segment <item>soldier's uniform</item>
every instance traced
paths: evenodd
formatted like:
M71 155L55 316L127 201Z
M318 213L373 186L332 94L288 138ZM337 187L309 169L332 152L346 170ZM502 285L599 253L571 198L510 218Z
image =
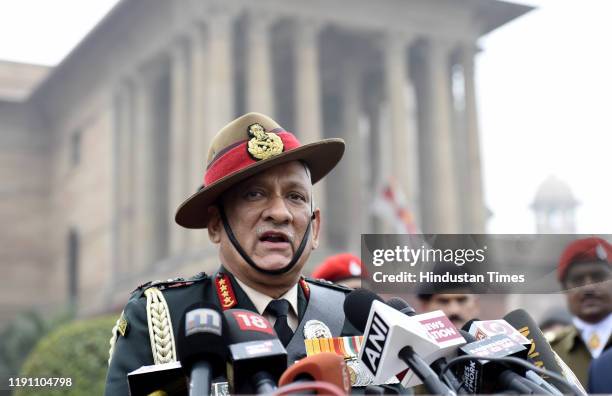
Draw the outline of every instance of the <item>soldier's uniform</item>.
M234 234L227 218L221 197L229 188L259 173L264 173L272 167L298 161L303 164L312 184L322 179L340 160L344 151L344 142L340 139L327 139L303 145L293 134L285 130L273 120L261 114L249 113L231 122L219 131L212 140L208 152L203 186L179 206L174 220L184 228L197 229L207 228L211 217L209 208L215 205L227 239L244 262L259 273L269 277L282 276L296 266L306 249L315 246L307 242L315 235L311 224L318 226L319 220L311 199L303 197L302 201L311 203L309 208L292 201L292 210L299 220L299 227L305 228L299 244L295 243L292 260L282 268L273 270L260 267L247 254ZM223 310L237 308L258 312L254 303L261 303L259 296L245 292L231 273L222 268L212 276L201 274L193 278L150 283L139 287L132 295L113 331L112 346L105 393L114 396L128 394L127 374L142 366L177 361L175 338L178 333L179 323L187 308L193 304L202 302L213 303ZM289 364L305 355L304 326L309 320L315 319L324 323L334 337L357 334L345 321L342 309L345 295L350 289L324 282L300 278L296 302L293 288L291 299L297 314L297 326L291 338L285 341ZM295 221L266 214L266 218L261 220L274 232L279 222L289 223Z
M559 356L572 370L583 386L588 385L588 376L589 366L592 360L591 352L585 344L577 328L572 325L564 328L547 336L551 346ZM612 336L604 348L605 349L612 347Z
M585 388L588 383L589 366L594 356L599 356L600 352L612 346L612 336L610 335L612 327L612 313L608 314L606 318L595 324L587 324L574 313L574 324L566 327L551 334L547 334L547 338L551 346L559 356L570 368ZM569 269L573 266L591 262L602 262L612 265L612 245L605 240L597 237L590 237L573 241L562 251L557 270L557 277L562 286L566 287L566 283ZM589 345L585 344L585 339L593 341L588 341ZM586 330L588 325L591 330Z
M218 273L210 276L202 273L188 279L177 279L164 282L150 282L141 286L134 291L117 324L114 328L105 395L128 395L127 373L146 365L158 364L172 362L177 360L174 337L178 334L179 321L187 308L195 302L202 301L213 303L221 310L237 308L258 312L249 298L229 272L221 269ZM305 356L303 324L314 317L327 325L334 336L359 334L344 317L341 307L345 295L353 289L321 280L302 278L299 283L298 294L298 328L287 347L289 363Z

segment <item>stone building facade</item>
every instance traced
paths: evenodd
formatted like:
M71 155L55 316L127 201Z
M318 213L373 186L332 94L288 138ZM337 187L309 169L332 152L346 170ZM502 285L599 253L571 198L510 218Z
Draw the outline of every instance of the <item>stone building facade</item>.
M483 232L485 226L474 80L474 62L478 38L527 12L530 7L490 0L314 0L310 1L262 0L255 3L245 0L122 0L95 28L28 96L15 102L0 102L0 158L5 184L0 202L0 218L3 223L3 265L9 268L10 287L2 289L1 321L27 306L53 306L73 299L84 316L118 308L126 301L130 289L143 281L214 270L218 263L205 231L184 230L172 223L175 207L202 184L207 143L216 131L235 116L250 110L269 114L304 142L326 137L344 137L348 148L342 165L315 190L316 199L324 214L324 243L309 265L332 251L359 249L359 233L388 230L369 211L380 182L391 177L401 186L420 229L426 232Z

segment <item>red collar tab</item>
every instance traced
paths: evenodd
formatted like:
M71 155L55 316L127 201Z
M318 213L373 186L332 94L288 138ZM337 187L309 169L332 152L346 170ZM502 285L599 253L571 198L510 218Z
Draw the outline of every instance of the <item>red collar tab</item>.
M221 273L216 276L215 281L217 295L221 306L224 311L233 308L237 305L237 302L229 276L226 274Z
M308 299L309 301L310 293L310 288L308 284L305 280L304 278L300 278L299 283L300 287L301 287L307 301Z

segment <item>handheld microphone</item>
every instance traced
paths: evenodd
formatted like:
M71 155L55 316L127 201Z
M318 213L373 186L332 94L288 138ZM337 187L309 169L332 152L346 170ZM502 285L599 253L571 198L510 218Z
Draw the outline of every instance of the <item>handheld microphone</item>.
M561 375L572 385L572 392L583 395L587 394L582 385L571 370L556 354L546 340L543 334L531 316L524 309L517 309L504 316L504 319L524 336L531 341L527 357L527 359L537 367L545 369ZM552 383L557 388L562 389L567 388L567 384L550 377L545 378Z
M270 322L262 316L251 311L236 309L231 309L224 312L225 319L227 323L226 341L229 346L230 361L227 366L227 374L230 393L271 393L277 389L276 383L287 367L287 352L276 335Z
M349 393L351 387L350 382L349 372L343 357L331 352L323 352L318 354L309 356L300 360L290 367L283 373L278 382L279 387L296 382L315 381L331 383L341 389L345 394Z
M469 393L490 393L498 388L496 384L486 380L492 378L498 379L504 387L521 393L532 393L530 387L525 385L518 379L519 375L512 372L502 365L490 360L486 360L487 357L525 357L527 350L525 347L505 335L502 334L471 342L459 348L460 355L465 355L474 356L483 359L476 359L465 362L462 366L463 376L463 382Z
M478 321L474 321L470 327L470 331L476 338L481 339L489 337L498 334L502 334L506 335L515 341L531 349L531 341L519 332L504 319L497 319L499 320ZM532 370L526 370L525 376L529 382L535 384L552 394L561 395L561 392L553 385L549 383Z
M358 289L349 294L345 300L345 315L356 328L364 331L364 344L360 352L360 358L366 368L374 377L374 381L383 381L409 367L411 369L404 377L401 384L405 387L417 385L422 381L431 393L448 394L455 394L440 381L436 373L427 364L441 357L451 349L465 342L459 333L441 311L432 312L411 318L381 302L381 298L366 290ZM364 314L364 307L371 306L368 315ZM406 345L406 340L410 340L410 346ZM426 356L426 361L420 356Z
M189 395L201 395L210 393L211 380L223 373L224 365L227 355L227 348L223 338L224 327L223 318L217 307L212 304L202 303L191 305L185 312L179 324L179 336L177 340L177 353L182 366L190 374Z
M446 383L448 385L455 391L461 394L464 394L468 392L467 390L457 378L453 371L447 370L442 370L447 363L447 357L456 356L456 353L449 353L449 355L438 359L432 362L430 366L438 376L442 377ZM398 297L393 297L387 300L387 304L410 317L417 315L414 309L404 300ZM465 340L465 334L470 334L460 330L459 331Z

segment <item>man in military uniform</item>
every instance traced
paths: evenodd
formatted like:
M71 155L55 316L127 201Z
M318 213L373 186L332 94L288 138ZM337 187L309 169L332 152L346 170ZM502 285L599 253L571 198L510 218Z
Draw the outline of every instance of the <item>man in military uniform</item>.
M573 316L572 324L552 335L550 341L552 347L560 357L572 370L585 388L588 383L588 371L591 360L598 357L604 350L612 345L612 340L610 336L612 329L612 270L610 265L612 261L612 245L601 238L592 237L577 240L568 245L561 256L558 268L558 278L566 294L568 308Z
M127 374L141 366L171 362L181 359L176 353L175 339L181 317L189 305L204 301L215 304L222 310L234 308L248 309L266 316L271 322L288 352L288 360L292 362L304 355L304 325L312 318L325 323L334 337L348 332L341 307L348 288L302 277L301 271L311 252L319 243L321 213L314 203L312 185L325 176L340 160L344 151L344 142L340 139L329 139L305 145L271 119L261 114L249 113L229 123L214 138L209 149L203 187L179 207L175 217L176 222L183 227L194 229L206 228L211 241L218 246L220 269L213 275L201 274L189 279L145 284L134 291L113 331L111 354L105 395L128 395Z

